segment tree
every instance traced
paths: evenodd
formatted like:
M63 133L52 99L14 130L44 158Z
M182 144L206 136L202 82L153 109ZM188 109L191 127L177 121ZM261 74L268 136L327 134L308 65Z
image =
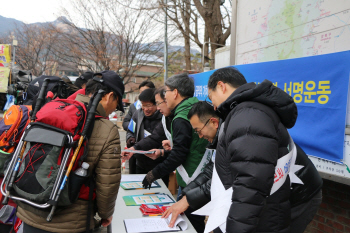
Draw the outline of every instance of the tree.
M45 74L50 75L55 64L54 65L53 61L57 61L57 57L54 55L53 51L57 43L57 34L51 30L51 24L44 25L26 24L17 24L15 29L12 34L7 36L9 44L13 35L18 41L18 45L16 49L16 53L15 62L21 69L26 70L30 70L34 76L39 76L45 73Z
M226 13L223 17L221 10L222 1L214 0L203 0L203 5L200 0L193 0L196 7L199 13L202 17L205 22L205 26L211 43L210 45L212 54L215 54L215 50L218 48L223 47L226 43L227 38L231 35L231 21L229 11L224 5L222 7ZM215 56L212 56L212 59L215 59ZM213 61L212 65L215 63Z
M154 62L154 56L160 48L159 37L157 33L156 23L153 19L155 12L146 12L136 9L123 7L118 1L110 0L73 0L72 3L73 10L63 9L63 12L66 18L62 18L62 25L57 29L60 36L61 45L56 50L57 56L66 61L76 64L81 72L85 70L99 71L104 70L115 70L123 78L124 84L128 84L136 71L144 65ZM143 4L135 0L123 0L124 4L129 5Z

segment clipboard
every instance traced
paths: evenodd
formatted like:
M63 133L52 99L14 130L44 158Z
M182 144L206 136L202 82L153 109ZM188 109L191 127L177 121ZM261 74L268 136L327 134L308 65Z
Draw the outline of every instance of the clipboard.
M122 152L127 152L137 154L153 154L156 152L154 151L148 151L138 150L134 150L124 149L126 150L122 150Z

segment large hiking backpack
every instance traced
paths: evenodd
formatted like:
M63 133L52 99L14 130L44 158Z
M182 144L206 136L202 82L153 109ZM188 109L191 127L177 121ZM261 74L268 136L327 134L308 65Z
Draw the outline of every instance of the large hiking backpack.
M23 155L23 160L15 180L14 187L14 191L21 197L32 201L39 204L44 204L50 200L50 196L54 188L55 182L61 173L58 171L61 169L65 170L73 155L73 149L76 145L84 126L87 113L86 108L84 104L74 100L56 99L44 105L36 115L36 122L31 124L31 130L25 134L25 138L27 145ZM66 206L71 204L76 201L81 187L85 180L75 180L80 178L72 172L67 184L63 190L58 201L58 206ZM72 169L74 171L79 167L83 159L83 155L85 151L86 141L82 146ZM65 137L71 137L71 142L63 143Z
M15 149L25 129L30 121L29 113L31 110L31 106L19 105L12 105L4 115L3 118L0 122L0 175L3 175L7 163L12 157L12 153Z
M84 184L88 180L90 185L89 200L93 199L94 182L91 175L84 177L76 175L74 171L80 164L86 154L86 150L87 140L93 128L96 108L105 92L101 89L92 97L87 108L83 103L73 100L57 99L47 103L40 109L41 104L44 102L45 98L46 89L50 80L45 79L39 94L31 117L31 121L24 133L17 147L6 171L3 182L1 184L1 193L5 195L3 204L7 204L9 198L16 200L19 206L30 211L40 212L45 215L51 206L51 210L47 217L47 221L51 221L57 207L70 205L77 200L80 190L84 188ZM89 229L89 225L90 217L87 218L87 232ZM92 209L90 200L88 210Z
M60 78L56 76L51 76L41 75L29 83L27 90L27 95L25 101L24 99L24 104L26 105L30 105L35 104L35 102L38 97L39 91L40 91L42 86L45 79L49 79L50 81L47 88L46 87L45 95L46 97L47 92L50 91L54 94L54 98L53 99L57 97L66 99L69 95L68 85Z

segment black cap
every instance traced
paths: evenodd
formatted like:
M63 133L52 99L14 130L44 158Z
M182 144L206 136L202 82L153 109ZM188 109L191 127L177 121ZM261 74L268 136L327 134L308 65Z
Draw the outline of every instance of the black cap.
M79 77L80 79L85 80L86 83L88 80L93 78L94 74L92 71L88 71L86 72Z
M124 92L125 87L119 75L113 71L110 71L106 70L99 73L95 73L94 76L93 80L100 82L104 85L108 87L113 91L117 93L118 97L118 104L117 109L123 112L124 112L123 104L122 99ZM103 77L101 78L95 78L96 75L100 75Z

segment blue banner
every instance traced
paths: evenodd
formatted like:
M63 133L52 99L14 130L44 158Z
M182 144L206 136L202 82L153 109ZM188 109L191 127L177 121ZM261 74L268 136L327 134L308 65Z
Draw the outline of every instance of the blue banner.
M298 108L298 118L295 126L289 131L295 142L299 144L305 151L309 155L318 157L340 163L342 164L344 143L349 80L350 68L350 51L336 53L302 58L301 58L235 66L246 78L248 82L260 83L265 79L272 81L274 85L282 89L294 98ZM191 75L194 79L195 85L195 95L198 99L203 100L207 97L208 92L207 83L210 76L215 70L207 72Z

